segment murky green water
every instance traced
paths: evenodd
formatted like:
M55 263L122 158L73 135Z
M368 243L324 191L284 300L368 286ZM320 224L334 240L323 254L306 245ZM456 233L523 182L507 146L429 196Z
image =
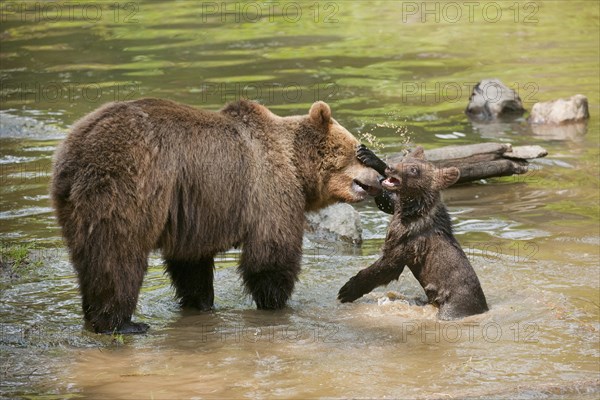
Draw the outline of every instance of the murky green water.
M0 397L178 398L365 397L416 398L596 398L600 390L599 255L599 5L593 1L475 2L377 2L355 1L274 3L166 2L113 3L9 2L1 3L1 110L12 115L31 117L57 127L59 134L29 126L25 134L4 130L0 142L0 239L3 246L32 242L43 265L19 280L1 282L1 338ZM124 344L82 331L77 284L51 212L47 192L51 155L65 128L104 102L144 96L164 97L212 109L243 96L259 99L279 114L305 113L312 102L321 99L331 104L336 118L355 134L370 132L380 138L389 154L401 149L398 127L406 125L414 142L430 147L491 141L543 145L550 153L529 174L448 189L445 198L454 219L457 235L476 269L492 310L459 322L437 322L434 308L415 305L425 294L408 271L396 282L349 306L336 303L336 291L351 276L376 259L388 219L370 204L359 205L367 239L361 249L341 244L306 241L302 276L288 309L280 312L260 312L242 292L235 270L237 252L226 253L219 259L216 275L216 312L208 314L180 312L158 257L153 257L138 306L137 319L152 324L148 336L124 338ZM463 114L473 82L495 76L519 92L529 110L533 103L581 93L589 96L591 119L582 129L534 132L523 121L499 125L472 125ZM387 292L400 298L389 302Z

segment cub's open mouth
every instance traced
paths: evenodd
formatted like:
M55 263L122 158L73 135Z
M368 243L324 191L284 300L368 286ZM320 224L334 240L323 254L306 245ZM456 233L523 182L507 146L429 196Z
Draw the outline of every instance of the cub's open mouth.
M384 188L389 189L394 189L400 186L401 182L397 179L393 177L389 177L384 180L381 183Z
M365 184L357 179L353 179L353 190L359 194L367 194L370 196L374 196L372 197L379 195L381 192L381 187L372 186Z

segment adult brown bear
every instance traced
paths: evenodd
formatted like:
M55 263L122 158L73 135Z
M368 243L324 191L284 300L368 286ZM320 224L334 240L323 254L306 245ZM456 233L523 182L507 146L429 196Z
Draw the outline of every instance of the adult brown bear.
M331 117L331 110L325 102L315 102L305 116L279 117L257 103L242 100L228 105L218 112L210 112L166 100L144 99L107 104L78 121L55 155L51 195L79 282L84 316L91 329L97 332L139 333L147 330L148 325L131 321L151 250L160 248L181 305L206 310L213 306L213 257L234 246L244 246L239 269L246 289L260 309L282 309L291 294L300 269L301 250L305 211L316 210L336 202L357 202L380 189L375 171L361 164L354 155L358 141Z

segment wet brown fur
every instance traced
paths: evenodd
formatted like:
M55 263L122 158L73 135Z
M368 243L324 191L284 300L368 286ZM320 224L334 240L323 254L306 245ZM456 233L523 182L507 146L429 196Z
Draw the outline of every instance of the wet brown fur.
M131 322L147 265L148 253L160 248L182 306L209 309L213 306L213 259L216 254L238 245L244 246L239 270L245 286L260 309L282 308L291 294L300 269L304 211L315 210L336 202L356 202L365 196L353 190L353 180L358 178L364 185L376 184L376 174L355 159L356 139L332 119L329 105L316 102L306 116L279 117L257 103L242 101L230 104L218 112L210 112L166 100L144 99L107 104L78 121L55 155L51 194L57 217L78 276L85 319L94 331L143 331L148 328Z

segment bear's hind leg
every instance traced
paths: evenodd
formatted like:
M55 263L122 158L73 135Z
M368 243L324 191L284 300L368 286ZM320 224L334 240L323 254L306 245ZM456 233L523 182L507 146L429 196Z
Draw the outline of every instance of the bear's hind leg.
M114 333L129 334L145 333L150 326L143 323L135 323L131 321L132 315L135 310L139 293L147 266L147 259L146 255L117 257L115 252L105 249L96 252L97 247L89 250L97 256L92 256L85 251L81 252L76 251L72 252L72 260L78 275L80 289L82 297L82 306L86 323L96 333L110 334Z
M213 308L214 300L214 290L213 286L214 272L214 258L212 256L193 261L185 261L173 259L166 259L167 270L171 278L176 291L176 296L179 300L180 305L185 308L195 308L204 311L208 311Z

